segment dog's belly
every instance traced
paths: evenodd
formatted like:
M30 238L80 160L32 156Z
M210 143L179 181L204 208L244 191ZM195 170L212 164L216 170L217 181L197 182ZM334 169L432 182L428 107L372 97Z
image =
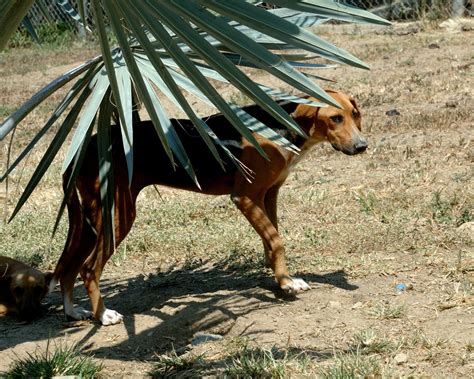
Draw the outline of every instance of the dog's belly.
M224 172L220 167L207 167L204 169L200 168L201 164L196 164L197 160L191 157L196 175L200 188L196 184L185 170L180 165L174 170L170 167L165 168L162 166L153 170L153 172L148 171L142 175L139 169L134 171L134 182L138 191L149 185L162 185L174 188L216 195L230 194L234 184L235 177L234 170L229 170L229 172ZM169 165L169 158L165 157L168 161L161 161L161 166L164 162Z

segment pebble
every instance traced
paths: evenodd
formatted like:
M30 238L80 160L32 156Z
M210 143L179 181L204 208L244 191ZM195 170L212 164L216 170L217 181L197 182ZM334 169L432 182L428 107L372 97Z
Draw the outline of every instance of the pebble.
M191 342L192 345L195 346L208 342L219 341L217 340L222 340L223 338L221 335L208 333L199 333L194 336Z
M408 358L407 354L403 353L398 353L394 358L395 363L398 365L402 364L403 363L407 362Z
M386 110L386 115L389 116L398 116L402 114L396 109L392 109L387 111Z

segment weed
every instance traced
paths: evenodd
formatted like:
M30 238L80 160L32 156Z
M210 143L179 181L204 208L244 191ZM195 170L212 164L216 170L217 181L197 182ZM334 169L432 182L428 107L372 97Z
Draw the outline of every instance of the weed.
M286 371L287 355L282 353L276 349L254 349L246 347L243 350L239 351L228 360L225 370L225 375L234 378L286 378Z
M41 266L44 262L44 255L41 253L37 251L32 254L27 256L24 258L24 262L28 264L33 267L37 268Z
M225 353L216 360L206 360L203 355L197 355L186 354L179 356L174 350L169 354L160 356L150 375L155 378L178 378L201 377L206 375L217 374L217 376L232 378L287 378L290 372L304 373L310 362L309 356L301 353L295 354L276 348L255 348L249 346L249 340L244 338L236 338L228 343Z
M304 235L306 240L313 246L318 246L323 244L325 239L327 239L327 232L324 230L315 229L311 227L308 227L304 229Z
M15 109L14 108L2 105L0 105L0 119L4 119L3 118L8 116L13 113Z
M40 43L50 48L64 47L70 45L75 38L75 34L73 29L69 24L59 22L57 23L47 23L35 26L35 30L38 36ZM12 37L9 41L8 48L16 48L20 47L23 48L30 47L33 43L33 41L26 31L27 30L19 29Z
M471 342L466 345L466 350L469 352L474 352L474 341Z
M363 330L357 333L353 336L353 344L351 348L354 352L358 351L362 354L375 354L392 353L398 350L400 346L400 343L396 344L384 338L379 337L374 330L370 329L366 329L368 330Z
M418 346L428 351L432 354L431 350L435 349L439 349L447 345L447 340L441 338L433 337L429 337L419 330L415 333L414 333L408 341L409 344L413 346Z
M421 343L422 347L428 350L430 350L436 348L440 348L445 345L446 345L447 341L445 339L437 338L431 338L431 339L425 336L423 336Z
M200 377L202 372L206 369L206 363L201 355L193 356L195 355L184 355L178 356L174 350L169 354L159 356L157 363L155 363L153 370L150 374L153 378L179 378Z
M456 193L449 199L443 198L440 190L434 192L430 206L431 206L432 214L433 219L442 224L454 224L455 226L459 226L467 222L474 220L474 215L471 208L467 205L461 203Z
M394 319L401 318L405 313L405 306L401 305L394 305L387 303L383 302L379 302L370 309L370 314L378 318L383 319Z
M223 359L224 367L224 377L237 378L284 378L292 376L292 374L305 374L310 364L311 360L309 355L301 351L293 352L289 349L280 349L274 346L271 348L251 347L250 342L248 338L237 338L230 341L227 347L227 351L226 355Z
M374 210L377 204L377 199L374 193L373 192L369 192L365 194L362 193L356 194L356 199L359 204L360 208L362 212L368 215L372 215L374 214Z
M318 377L332 379L361 378L372 378L385 377L389 376L384 368L376 357L368 357L360 355L360 353L354 353L336 357L336 363L328 368L320 370Z
M103 366L94 362L92 358L81 354L76 346L69 347L60 345L55 348L54 352L49 351L49 342L45 352L37 352L30 354L25 358L19 358L13 362L8 372L4 373L4 377L8 379L21 378L49 378L55 376L72 376L86 378L95 378L102 369Z

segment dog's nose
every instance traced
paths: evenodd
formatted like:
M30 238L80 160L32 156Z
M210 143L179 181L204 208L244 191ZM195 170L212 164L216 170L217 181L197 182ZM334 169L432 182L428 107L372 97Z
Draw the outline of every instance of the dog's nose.
M366 141L364 140L360 140L356 143L355 148L356 153L360 153L364 152L367 148L368 145Z

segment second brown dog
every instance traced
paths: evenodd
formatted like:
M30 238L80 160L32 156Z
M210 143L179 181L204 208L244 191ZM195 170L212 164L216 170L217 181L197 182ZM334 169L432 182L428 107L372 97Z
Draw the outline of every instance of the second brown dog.
M43 274L42 272L21 262L4 256L0 256L0 314L5 314L14 315L23 320L30 321L42 315L41 301L48 292L49 283L52 277L52 273Z

